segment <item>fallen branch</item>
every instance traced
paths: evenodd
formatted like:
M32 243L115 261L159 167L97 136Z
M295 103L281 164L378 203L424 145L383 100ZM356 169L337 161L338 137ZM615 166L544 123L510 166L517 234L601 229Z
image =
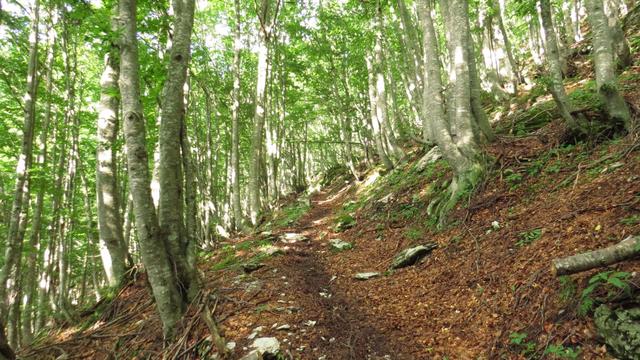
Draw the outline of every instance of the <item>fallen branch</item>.
M558 276L572 274L589 270L595 268L607 266L626 260L630 259L640 254L640 236L630 236L614 245L601 249L558 259L554 259L552 263L552 272Z

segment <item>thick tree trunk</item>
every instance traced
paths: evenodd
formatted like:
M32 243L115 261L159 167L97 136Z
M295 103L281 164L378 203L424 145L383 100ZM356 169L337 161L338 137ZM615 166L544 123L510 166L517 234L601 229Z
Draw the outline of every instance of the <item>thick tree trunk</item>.
M140 97L138 52L136 34L136 0L119 0L119 19L121 23L120 62L120 89L124 123L124 128L129 174L129 187L133 198L135 218L143 263L147 270L148 277L163 325L164 338L171 339L176 324L182 316L183 302L166 246L159 227L151 195L144 119Z
M559 50L557 45L556 36L551 16L551 5L549 0L540 0L538 5L540 6L540 15L542 22L542 27L544 28L546 49L546 60L549 76L549 89L555 101L558 111L566 123L573 128L577 128L577 124L571 113L571 108L569 104L569 100L566 94L563 82L562 71L562 67L559 54Z
M190 57L191 38L195 6L195 0L173 0L173 7L175 15L173 41L172 46L169 52L170 57L162 100L162 113L159 134L160 164L159 171L160 193L158 211L159 224L165 239L170 258L174 265L178 283L181 287L186 300L189 294L194 294L190 286L195 285L195 271L188 265L187 252L189 241L185 229L183 204L184 196L182 158L185 154L181 154L181 137L186 109L184 90Z
M630 236L614 245L601 249L558 259L554 259L552 263L552 272L559 276L572 274L610 265L636 257L640 252L639 248L640 244L640 236Z
M596 73L596 81L599 93L603 99L607 114L614 123L617 122L624 124L629 132L632 128L629 109L624 99L618 91L617 80L615 70L614 56L611 39L611 29L607 22L607 18L604 12L603 4L602 0L587 0L586 5L588 13L588 19L591 29L593 41L594 60Z
M122 218L120 212L120 195L118 187L115 153L115 147L118 131L118 113L119 109L118 90L119 65L116 52L112 49L105 57L105 67L100 81L101 95L98 107L97 140L97 160L96 183L97 205L100 253L107 280L110 286L117 286L121 283L127 269L127 250L123 236Z
M6 248L3 265L0 271L0 319L4 319L7 314L7 294L11 292L11 283L15 284L17 280L16 275L21 257L23 239L20 232L20 224L26 221L28 203L28 187L29 171L32 161L33 139L35 124L35 108L37 97L37 72L39 36L38 32L39 20L39 0L36 0L32 10L31 29L29 40L29 57L27 73L27 86L24 98L24 116L23 135L21 151L17 164L13 203L6 242Z

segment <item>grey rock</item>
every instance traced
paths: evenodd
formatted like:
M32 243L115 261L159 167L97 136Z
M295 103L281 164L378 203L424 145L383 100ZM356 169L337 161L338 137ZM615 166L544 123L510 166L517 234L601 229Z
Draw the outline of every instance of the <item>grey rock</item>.
M416 170L420 171L424 171L427 167L428 165L433 163L440 159L442 156L442 154L439 148L440 147L435 146L420 159L416 165Z
M349 250L353 248L353 244L349 242L344 241L340 239L333 239L329 241L330 243L330 248L333 250L340 251Z
M596 310L594 314L594 321L596 325L597 332L607 345L609 351L615 356L620 359L638 359L638 354L640 354L640 308L620 309L613 310L605 305L601 305Z
M246 263L241 265L244 272L246 273L250 273L255 271L265 266L264 264L260 263Z
M271 245L261 247L260 251L267 255L272 256L281 255L285 253L285 250L279 247Z
M421 259L430 253L433 249L437 248L437 244L433 243L429 243L413 247L405 249L399 253L395 256L390 267L392 269L396 269L406 267L414 264Z
M262 337L254 340L251 346L254 349L260 354L265 355L270 354L274 355L278 353L280 349L280 343L277 338L273 337Z
M282 235L281 234L280 239L281 241L288 244L293 244L298 242L307 241L309 241L307 237L301 234L297 233L286 233Z
M372 278L379 277L381 273L377 272L364 272L362 273L357 273L354 277L355 279L360 280L368 280Z
M261 360L263 359L261 354L256 350L253 350L241 358L239 359L242 360Z

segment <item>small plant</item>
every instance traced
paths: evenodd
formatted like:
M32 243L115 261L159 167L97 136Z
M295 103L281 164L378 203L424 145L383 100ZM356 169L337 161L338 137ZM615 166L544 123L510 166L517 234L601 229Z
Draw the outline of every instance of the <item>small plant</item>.
M353 216L349 214L344 213L339 215L338 215L335 222L336 222L336 227L335 225L334 230L337 232L341 232L351 228L355 226L356 225L356 221L354 217Z
M609 299L616 294L616 292L621 291L628 293L632 290L627 282L627 281L631 274L627 272L611 271L604 271L606 272L601 272L595 275L590 279L587 287L583 291L581 295L580 307L579 307L578 312L581 316L585 316L591 312L598 301L592 295L595 291L597 289L603 286L609 285L609 289L606 297Z
M400 213L402 217L406 220L408 220L414 218L419 215L420 211L420 209L414 205L412 204L403 204L400 209Z
M410 240L415 241L423 238L424 236L423 231L420 229L416 227L411 227L405 231L405 236Z
M523 232L519 234L519 239L516 243L516 245L521 247L524 246L531 244L533 241L537 240L541 237L542 233L542 229L538 228L532 230Z
M561 288L560 289L560 296L561 300L566 302L572 299L576 294L577 287L576 284L570 276L565 275L559 278Z
M556 345L551 345L545 350L544 354L551 355L557 358L564 359L577 359L580 353L580 348L575 349L571 347L566 347L560 343Z
M518 173L511 169L506 169L504 173L506 175L504 178L510 188L509 190L512 191L518 188L523 178L522 174Z
M633 215L628 217L627 217L620 220L620 222L621 224L631 226L636 225L640 223L640 215Z
M518 349L522 355L526 356L530 355L534 353L537 346L535 342L527 341L528 334L526 333L514 332L509 335L510 343Z

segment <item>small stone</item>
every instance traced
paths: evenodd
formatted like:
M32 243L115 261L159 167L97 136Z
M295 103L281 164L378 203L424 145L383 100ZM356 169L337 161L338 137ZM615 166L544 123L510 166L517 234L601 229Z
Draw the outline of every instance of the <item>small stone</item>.
M498 230L500 229L500 225L498 221L493 221L491 224L492 229L494 230Z
M257 350L253 350L241 358L240 360L260 360L263 358Z
M360 280L368 280L372 278L379 277L381 273L377 272L364 272L362 273L357 273L354 277L355 279Z
M258 333L257 332L253 332L248 336L247 337L248 340L252 340L257 337Z
M301 234L297 233L286 233L282 235L281 234L280 239L281 241L288 244L292 244L303 241L308 241L309 239L305 236Z
M234 350L236 347L236 342L231 341L231 342L226 343L225 347L230 351L234 351Z
M250 273L255 271L265 266L264 264L260 263L244 263L246 264L242 264L242 268L245 273Z
M309 320L305 322L305 325L309 327L314 327L317 323L317 321Z

